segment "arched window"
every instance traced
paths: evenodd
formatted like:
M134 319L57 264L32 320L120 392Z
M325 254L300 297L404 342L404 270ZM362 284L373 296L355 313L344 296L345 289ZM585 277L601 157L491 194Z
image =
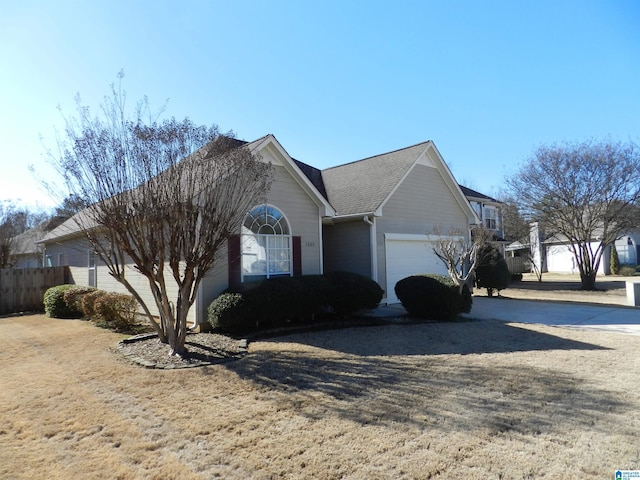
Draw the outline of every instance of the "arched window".
M269 277L277 275L292 275L291 248L291 236L288 223L282 212L272 205L261 205L252 209L246 216L242 229L241 247L242 255L242 277L253 276L264 276Z

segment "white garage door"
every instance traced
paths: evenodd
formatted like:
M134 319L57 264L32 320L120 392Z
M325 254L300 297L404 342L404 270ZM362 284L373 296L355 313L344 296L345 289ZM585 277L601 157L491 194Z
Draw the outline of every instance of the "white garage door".
M412 275L426 273L434 273L448 275L446 268L443 263L433 252L435 241L432 236L420 235L388 235L386 237L386 269L387 285L386 290L388 303L399 303L394 290L395 285L399 280Z

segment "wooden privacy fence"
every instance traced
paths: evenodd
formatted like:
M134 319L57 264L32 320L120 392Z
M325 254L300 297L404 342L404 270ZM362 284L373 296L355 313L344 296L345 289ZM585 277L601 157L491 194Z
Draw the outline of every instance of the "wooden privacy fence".
M505 260L507 262L508 268L511 273L524 273L529 271L529 264L528 260L524 257L506 257Z
M43 295L48 288L67 283L69 276L67 266L26 269L0 269L0 315L29 311L43 311Z

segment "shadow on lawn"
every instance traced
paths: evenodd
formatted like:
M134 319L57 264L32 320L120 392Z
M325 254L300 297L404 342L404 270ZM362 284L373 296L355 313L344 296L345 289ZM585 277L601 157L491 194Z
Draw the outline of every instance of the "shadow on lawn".
M284 342L302 342L317 348L299 351L288 349L285 343L281 350L256 350L242 360L225 366L241 377L263 386L281 407L317 420L337 415L362 425L375 424L397 428L399 424L421 428L439 429L443 431L484 429L493 435L510 431L536 435L546 432L566 432L570 429L611 429L610 423L600 421L603 415L632 408L609 392L601 390L566 372L518 362L516 366L495 365L467 357L444 357L439 355L559 349L572 350L599 350L603 348L492 322L478 322L463 324L447 324L446 333L431 334L428 325L382 327L378 341L361 343L358 329L324 332L302 337L292 335L279 339ZM480 334L486 341L466 343L461 336L462 329L466 329L466 336L477 339ZM433 335L426 347L413 339L425 335Z
M263 341L301 343L320 348L360 356L388 356L505 353L520 351L559 350L608 350L604 347L576 341L506 324L500 321L479 320L460 322L447 322L414 324L318 331L311 334L294 334Z
M404 427L440 429L444 432L485 430L493 435L512 431L528 435L551 433L562 434L578 430L622 431L625 425L615 426L603 418L608 415L630 410L634 407L619 400L610 392L598 389L565 372L528 366L512 367L485 365L453 364L442 357L423 358L418 361L403 361L389 357L316 357L294 352L271 352L263 351L226 366L240 376L266 388L278 409L290 409L293 415L302 415L320 422L335 415L361 425L381 425L393 428Z

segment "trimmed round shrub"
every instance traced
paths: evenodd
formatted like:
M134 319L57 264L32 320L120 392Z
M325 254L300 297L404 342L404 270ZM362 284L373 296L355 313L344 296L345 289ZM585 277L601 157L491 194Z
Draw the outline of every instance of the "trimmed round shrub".
M326 299L327 305L338 317L345 317L353 315L364 310L370 310L376 308L379 304L383 296L384 292L377 282L367 277L355 273L338 271L325 274L324 278L328 281L329 285Z
M511 279L511 275L508 269L508 265L499 250L490 244L486 244L479 250L478 254L482 260L475 271L476 283L477 287L482 288L487 288L488 296L492 297L494 289L499 291L508 287Z
M634 276L636 273L636 266L632 265L622 264L619 269L619 270L618 274L622 276Z
M102 296L108 293L102 290L94 289L94 290L85 294L81 296L80 301L80 305L82 313L87 317L92 318L95 314L95 302Z
M134 297L130 295L120 293L102 292L103 294L96 297L93 304L94 314L94 320L100 324L114 330L121 331L131 331L136 324L138 304Z
M65 301L64 296L65 292L76 286L73 285L66 284L50 288L46 290L43 297L43 301L45 312L49 317L56 318L77 318L81 316L81 312L80 311L69 306Z
M257 325L254 315L250 308L248 303L245 298L246 293L222 293L208 306L208 320L213 328L233 333L240 333L250 331L255 329Z
M344 272L334 272L329 274L292 277L276 277L256 283L240 285L224 293L212 302L208 308L208 320L213 328L235 333L242 333L259 328L274 327L305 323L315 320L318 315L331 311L338 317L349 316L362 310L376 308L384 293L377 283L361 275Z
M400 280L395 286L395 294L409 314L417 317L436 320L454 320L462 310L464 295L459 294L458 287L450 278L439 275L415 275Z
M77 311L82 313L82 300L83 296L89 293L96 291L96 288L92 287L76 286L71 287L64 292L64 300L67 306Z
M255 288L247 293L257 315L258 325L263 326L270 326L274 327L294 323L302 323L312 319L314 315L320 311L324 303L325 289L321 276L300 276L298 277L277 277L264 281Z

